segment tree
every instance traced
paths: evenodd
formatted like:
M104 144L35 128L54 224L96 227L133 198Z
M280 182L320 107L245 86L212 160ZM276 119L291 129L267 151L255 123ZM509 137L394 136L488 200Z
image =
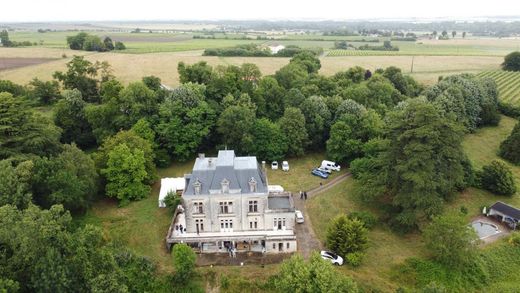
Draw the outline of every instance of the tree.
M42 81L36 78L29 83L32 88L30 91L29 95L32 99L37 101L42 104L47 105L53 103L61 98L59 87L59 83L55 81Z
M300 109L292 107L286 108L283 116L279 119L278 124L285 137L287 141L287 154L290 156L302 156L304 152L307 142L308 137L307 132L305 126L305 117L302 113Z
M114 50L114 44L111 38L107 36L103 41L104 48L109 51L110 51Z
M106 62L98 62L92 63L84 58L84 56L74 56L67 64L67 71L65 72L58 71L53 74L53 77L62 83L65 89L78 89L81 93L85 101L90 102L99 102L99 84L114 78L111 74L110 65Z
M294 255L289 259L285 260L280 267L280 269L274 280L274 285L278 292L299 292L303 293L320 292L338 292L353 293L358 292L357 284L352 279L337 271L333 267L330 262L323 260L318 253L314 252L311 256L309 262L305 262L302 256L298 254Z
M101 40L98 36L92 35L87 35L84 40L82 49L86 51L93 51L102 52L107 50L104 43Z
M387 115L387 125L384 132L387 139L384 149L376 154L372 160L371 172L360 174L361 187L359 192L368 199L373 199L384 195L387 200L391 200L395 213L391 219L393 224L403 229L409 229L415 227L421 219L426 219L441 212L443 207L443 202L452 197L460 186L464 186L465 170L462 163L465 159L461 144L463 135L463 128L451 118L442 116L434 105L418 98L408 100Z
M213 72L213 68L204 61L199 62L191 65L187 65L183 62L179 62L177 69L179 74L179 78L181 83L187 83L189 82L203 84L208 84L212 81L214 73Z
M338 119L332 126L330 132L330 137L327 141L326 146L328 156L335 161L340 162L349 162L354 159L361 157L363 154L363 145L370 140L382 134L383 130L383 122L377 113L373 110L361 112L359 115L349 114L345 114Z
M0 33L0 42L3 47L10 47L12 46L12 42L10 41L8 31L4 29Z
M94 145L95 141L90 124L87 119L86 114L86 103L82 98L81 93L76 89L72 90L64 91L64 98L58 102L54 108L54 123L63 130L61 140L64 143L75 143L82 148L86 148L90 146Z
M26 89L24 86L16 84L9 80L0 80L0 93L5 92L12 94L15 97L22 96L26 94Z
M108 159L106 168L101 169L101 174L103 174L107 180L106 193L109 197L115 197L120 201L119 205L124 206L134 200L139 200L147 196L151 190L149 186L145 184L147 176L145 165L145 159L144 152L139 149L132 150L125 144L123 143L118 145L108 153Z
M516 186L514 178L511 169L504 163L500 161L494 160L489 165L485 165L482 170L480 174L480 183L481 187L494 193L500 195L506 195L511 196L516 193Z
M150 89L154 91L156 91L160 90L162 85L161 83L161 79L158 77L152 75L150 76L146 76L142 78L142 82Z
M247 152L253 154L262 160L272 161L281 160L286 154L288 146L288 142L278 124L272 122L265 118L256 120L251 130L251 145L246 147Z
M302 104L300 108L305 117L306 125L306 129L309 137L310 143L310 147L317 149L323 146L326 139L328 137L329 127L331 120L331 114L323 98L318 96L313 96L305 100Z
M293 64L297 63L303 65L306 69L308 73L317 73L321 67L321 63L319 59L320 58L317 58L315 54L309 51L302 51L302 52L295 55L291 58L290 63L294 63Z
M83 49L83 45L88 34L84 32L81 32L76 35L67 37L67 42L71 50L81 50Z
M441 216L434 217L432 221L425 229L423 233L426 245L432 254L435 260L451 268L460 269L474 260L477 249L477 236L475 231L472 227L467 225L467 223L462 215L454 213L448 213Z
M90 205L97 194L98 186L98 176L94 162L91 157L83 152L74 145L64 145L63 150L57 157L35 159L33 175L31 181L34 201L42 207L48 208L55 204L61 204L67 209L71 211L85 211Z
M326 246L331 250L346 258L351 254L357 253L361 253L366 249L368 242L368 231L360 220L356 219L350 219L345 215L340 215L331 220L327 229L326 240Z
M284 89L280 86L275 78L268 76L261 79L253 95L253 101L257 107L257 117L267 117L272 120L276 120L283 114L284 108L284 100L285 93Z
M26 161L21 163L16 166L13 166L12 162L8 160L2 160L0 163L0 206L7 205L11 205L15 206L19 209L24 209L28 206L32 199L32 194L30 188L30 182L32 174L32 169L33 165L32 161Z
M462 38L465 38L467 34L465 31L462 33Z
M60 136L60 129L52 124L49 120L41 116L30 111L19 99L15 99L10 93L0 93L0 155L0 159L5 159L14 156L33 154L40 155L48 155L57 153L60 148L59 138Z
M134 131L130 130L131 131L121 131L115 135L106 139L94 155L94 160L99 171L108 167L109 154L119 145L124 144L129 148L131 153L135 154L137 150L142 151L144 156L144 163L146 175L143 181L150 185L155 180L156 176L156 169L154 163L154 154L151 143L137 135Z
M113 107L118 109L118 115L112 118L116 127L119 129L128 129L137 122L140 118L150 118L158 114L159 102L158 98L154 91L150 89L142 82L132 82L125 88L120 91L118 97L107 102Z
M510 53L504 57L504 61L502 64L502 69L508 71L520 71L520 51L516 51L511 53Z
M455 37L457 33L456 31L452 31L452 38L456 38Z
M114 49L117 50L125 50L126 48L126 47L123 42L117 41L115 43Z
M251 132L255 122L256 116L253 109L249 107L241 105L234 105L225 109L221 114L217 121L217 130L221 137L222 141L229 149L233 149L239 152L243 151L243 147L251 145L252 140L251 136Z
M215 123L215 112L204 99L205 86L197 84L187 83L173 90L170 96L165 98L159 107L159 122L155 128L157 133L159 146L167 150L170 155L176 159L183 161L188 159L195 154L205 139L207 139Z
M172 251L173 263L175 270L175 276L178 281L182 283L187 281L193 273L195 268L196 258L195 253L192 248L185 244L181 243L179 244L175 244Z
M446 30L443 30L441 34L443 38L447 38L448 34Z
M308 76L307 67L299 62L293 62L281 68L275 73L275 77L279 84L286 89L297 88L301 88L304 84Z
M500 144L499 153L500 156L516 165L520 165L520 123L517 123L513 129L510 135Z

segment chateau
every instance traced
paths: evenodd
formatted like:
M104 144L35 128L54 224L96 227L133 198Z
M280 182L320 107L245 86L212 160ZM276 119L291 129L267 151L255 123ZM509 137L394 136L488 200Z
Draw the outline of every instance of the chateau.
M217 157L206 157L202 154L196 159L192 173L185 175L185 188L182 194L182 206L177 209L166 239L168 247L176 243L186 243L203 253L224 252L234 249L239 252L250 251L256 252L277 253L295 252L297 248L296 237L294 233L295 217L294 203L290 193L278 192L270 192L268 181L265 171L258 163L255 156L237 157L233 150L220 150Z

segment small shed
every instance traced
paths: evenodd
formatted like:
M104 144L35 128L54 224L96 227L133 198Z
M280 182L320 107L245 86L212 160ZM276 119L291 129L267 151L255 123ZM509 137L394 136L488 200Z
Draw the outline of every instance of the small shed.
M520 221L520 209L517 208L502 202L498 201L489 208L488 216L493 216L497 218L503 222L506 222L511 228L516 229L516 227Z
M161 187L158 200L158 206L163 208L167 206L166 205L164 201L164 199L170 191L171 192L179 192L184 190L185 186L185 178L181 177L177 177L179 178L162 178L161 181Z

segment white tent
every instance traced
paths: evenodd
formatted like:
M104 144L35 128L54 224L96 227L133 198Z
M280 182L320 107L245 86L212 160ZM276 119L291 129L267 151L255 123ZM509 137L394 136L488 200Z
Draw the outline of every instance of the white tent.
M161 181L161 187L158 200L158 206L161 207L166 207L166 204L164 203L164 199L170 191L171 192L175 192L184 190L185 186L185 180L182 176L177 178L162 178Z

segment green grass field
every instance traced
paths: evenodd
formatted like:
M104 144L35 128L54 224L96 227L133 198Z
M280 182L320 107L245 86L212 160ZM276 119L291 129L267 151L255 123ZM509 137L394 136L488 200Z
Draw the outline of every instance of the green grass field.
M499 97L501 101L516 105L520 105L520 72L500 71L486 71L477 75L480 77L488 77L493 79L496 81L499 91Z

